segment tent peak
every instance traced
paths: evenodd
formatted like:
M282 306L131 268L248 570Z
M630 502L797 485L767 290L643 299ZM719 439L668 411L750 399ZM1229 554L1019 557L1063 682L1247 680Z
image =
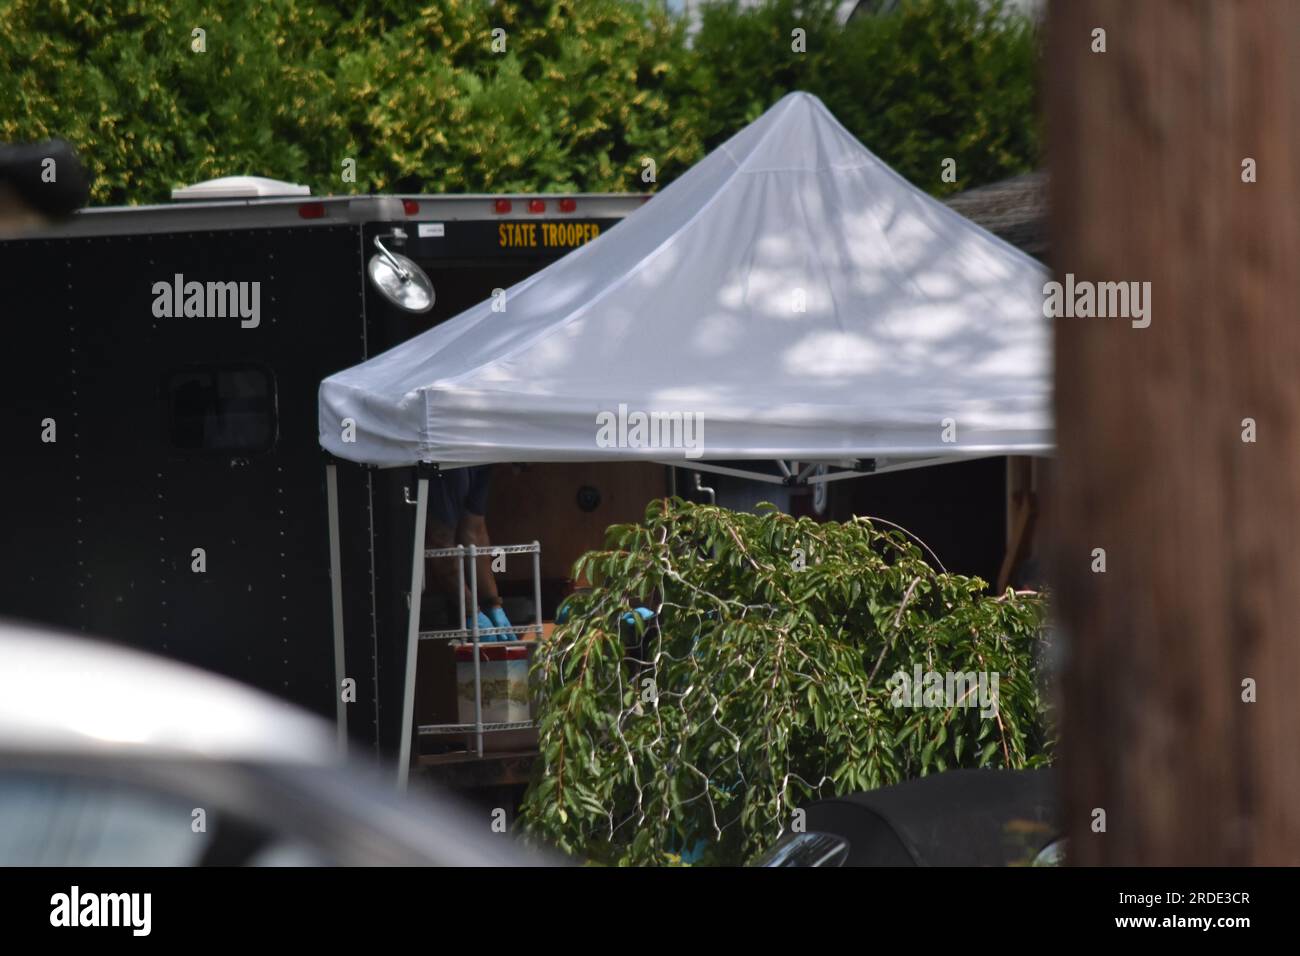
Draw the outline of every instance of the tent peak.
M740 172L814 172L828 169L880 164L879 160L841 125L818 97L804 91L794 91L781 98L752 123L723 143L721 149L733 161Z

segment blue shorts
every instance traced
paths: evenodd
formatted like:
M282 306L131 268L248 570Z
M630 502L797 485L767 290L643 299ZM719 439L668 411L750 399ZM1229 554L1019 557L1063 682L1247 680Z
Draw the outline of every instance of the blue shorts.
M485 516L491 479L491 464L442 472L430 479L429 494L428 520L454 530L465 515Z

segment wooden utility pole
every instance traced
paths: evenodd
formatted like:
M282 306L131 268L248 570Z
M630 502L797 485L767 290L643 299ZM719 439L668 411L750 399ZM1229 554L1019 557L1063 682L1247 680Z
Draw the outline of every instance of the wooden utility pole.
M1055 321L1058 455L1055 471L1053 566L1065 647L1062 765L1072 862L1083 864L1300 864L1300 3L1289 0L1054 0L1043 62L1048 127L1053 267L1057 280L1151 282L1150 326L1136 329L1126 318L1059 318ZM1097 810L1105 812L1105 832L1094 831Z

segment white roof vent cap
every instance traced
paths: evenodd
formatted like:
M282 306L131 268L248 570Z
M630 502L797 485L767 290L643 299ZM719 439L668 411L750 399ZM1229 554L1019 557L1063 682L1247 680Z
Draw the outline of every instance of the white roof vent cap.
M188 186L173 189L171 195L172 200L214 200L259 198L289 196L310 196L310 187L257 176L232 176L213 179Z

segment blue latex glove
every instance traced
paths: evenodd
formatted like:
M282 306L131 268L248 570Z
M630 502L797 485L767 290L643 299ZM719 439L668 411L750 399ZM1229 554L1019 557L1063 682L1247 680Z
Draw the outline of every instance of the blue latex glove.
M477 623L480 631L495 626L488 616L480 610L477 615ZM467 619L465 628L472 631L473 624ZM484 640L495 640L493 636Z
M647 621L654 617L654 612L647 608L639 607L632 612L625 613L621 619L624 624L630 627L635 627L635 619L633 615L639 616L643 621ZM569 616L569 607L566 601L557 610L555 621L557 625L564 624Z
M634 614L643 621L648 621L654 617L654 612L644 607L636 607L633 612L625 613L622 617L622 622L629 627L635 627L635 619Z
M493 606L489 613L492 626L500 628L507 628L512 626L503 609L501 606ZM505 640L514 640L514 635L501 635L498 639Z

